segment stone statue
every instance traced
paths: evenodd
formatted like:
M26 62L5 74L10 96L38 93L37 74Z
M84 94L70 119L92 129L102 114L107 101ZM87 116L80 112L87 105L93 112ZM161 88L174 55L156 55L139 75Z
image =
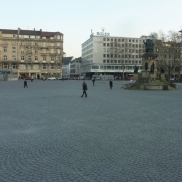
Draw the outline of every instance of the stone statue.
M143 42L145 45L145 51L148 55L148 53L153 54L153 49L154 45L152 40L150 39L146 39L145 43L143 40Z
M138 73L138 68L139 70L138 66L135 65L134 69L134 73Z
M148 69L148 64L149 63L145 62L145 71L149 70Z
M153 62L150 68L151 73L155 73L154 72L155 65L154 62Z

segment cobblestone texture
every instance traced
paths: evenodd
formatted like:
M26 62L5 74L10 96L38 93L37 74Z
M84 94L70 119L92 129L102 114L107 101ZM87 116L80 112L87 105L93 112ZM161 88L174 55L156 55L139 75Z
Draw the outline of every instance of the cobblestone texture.
M91 81L87 81L88 85L88 98L81 98L81 81L40 81L28 82L28 88L23 88L23 80L16 82L0 82L0 162L0 182L18 182L22 181L29 182L36 182L40 181L45 182L53 181L74 182L178 182L182 181L182 118L181 114L182 104L181 98L182 92L182 86L179 86L180 90L174 91L129 91L121 88L122 81L114 82L114 87L110 91L108 82L96 82L93 88Z

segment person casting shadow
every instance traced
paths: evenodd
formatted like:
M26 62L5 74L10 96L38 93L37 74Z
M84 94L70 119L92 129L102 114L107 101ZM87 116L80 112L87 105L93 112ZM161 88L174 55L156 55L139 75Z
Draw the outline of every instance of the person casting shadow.
M87 87L87 83L86 85L85 81L83 81L82 85L83 89L82 87L83 91L83 93L81 97L83 97L85 95L86 98L87 96L86 90L89 89Z

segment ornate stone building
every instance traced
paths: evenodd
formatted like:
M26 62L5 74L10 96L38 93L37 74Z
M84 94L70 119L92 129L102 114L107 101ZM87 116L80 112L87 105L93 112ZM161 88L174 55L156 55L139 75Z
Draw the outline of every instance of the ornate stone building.
M63 48L63 34L59 32L47 32L40 30L41 31L33 30L22 30L19 28L16 30L0 29L0 71L9 71L13 73L17 73L18 75L23 77L28 76L33 76L39 79L43 76L46 77L50 75L54 75L58 77L62 77L62 70Z

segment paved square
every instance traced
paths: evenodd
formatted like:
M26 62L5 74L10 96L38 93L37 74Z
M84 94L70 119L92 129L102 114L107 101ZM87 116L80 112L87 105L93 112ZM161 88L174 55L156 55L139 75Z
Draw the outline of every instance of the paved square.
M86 182L147 182L151 181L162 182L177 182L182 181L182 105L181 97L182 95L182 86L179 86L180 90L174 91L129 91L121 88L122 82L120 81L114 82L114 86L112 90L109 89L109 82L97 81L94 88L91 81L87 81L88 87L88 98L81 98L81 81L37 81L32 82L28 81L28 88L23 88L23 80L15 82L0 82L0 182L14 181L37 182L41 181Z

